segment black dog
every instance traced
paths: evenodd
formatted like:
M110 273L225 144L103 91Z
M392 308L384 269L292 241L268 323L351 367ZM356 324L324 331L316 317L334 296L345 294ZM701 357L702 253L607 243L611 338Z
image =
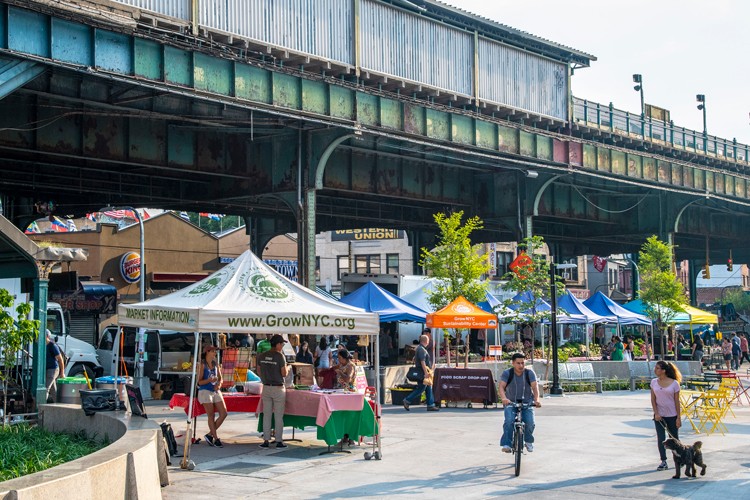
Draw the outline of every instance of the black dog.
M702 442L698 441L691 446L684 445L680 441L673 438L669 438L664 441L665 448L671 450L673 454L676 474L672 477L679 480L681 471L681 466L685 465L685 476L696 478L696 465L701 467L701 476L705 475L706 471L706 465L704 464L701 450Z

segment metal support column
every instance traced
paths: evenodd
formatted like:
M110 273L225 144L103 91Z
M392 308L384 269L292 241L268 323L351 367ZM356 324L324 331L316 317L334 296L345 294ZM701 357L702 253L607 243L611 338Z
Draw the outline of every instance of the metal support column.
M33 318L38 321L40 326L39 335L34 345L34 355L32 373L32 383L35 390L35 400L37 411L40 404L45 404L47 395L46 384L46 334L49 274L49 268L45 265L38 263L38 278L34 279L34 303Z

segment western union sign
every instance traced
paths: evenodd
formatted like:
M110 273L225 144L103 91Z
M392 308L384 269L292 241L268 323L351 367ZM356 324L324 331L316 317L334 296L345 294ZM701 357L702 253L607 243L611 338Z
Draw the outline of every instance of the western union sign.
M372 240L395 239L402 239L404 236L404 232L400 230L379 228L367 228L365 229L339 230L333 231L331 239L334 241L357 241Z

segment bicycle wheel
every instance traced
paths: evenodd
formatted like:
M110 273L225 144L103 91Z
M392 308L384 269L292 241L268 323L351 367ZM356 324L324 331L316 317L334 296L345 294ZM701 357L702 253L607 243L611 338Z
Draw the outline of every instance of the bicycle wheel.
M514 442L515 464L515 476L519 476L521 468L521 460L523 448L523 429L520 427L516 427L515 432Z

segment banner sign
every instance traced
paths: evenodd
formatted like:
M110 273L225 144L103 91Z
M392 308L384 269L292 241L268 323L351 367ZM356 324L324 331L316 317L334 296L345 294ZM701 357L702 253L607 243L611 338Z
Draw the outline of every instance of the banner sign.
M368 228L364 229L338 230L331 232L331 241L357 241L372 240L395 239L402 239L404 236L404 231L400 230L379 228Z

